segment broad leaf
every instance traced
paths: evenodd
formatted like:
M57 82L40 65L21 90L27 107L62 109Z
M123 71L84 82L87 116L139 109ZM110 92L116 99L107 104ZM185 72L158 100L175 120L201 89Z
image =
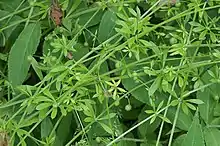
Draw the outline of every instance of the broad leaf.
M77 61L80 59L89 52L89 51L88 47L85 46L79 43L77 43L74 47L74 48L76 51L72 53L73 58L76 62Z
M214 112L214 116L220 116L220 103L219 103L215 105Z
M10 54L9 52L8 69L8 75L9 80L14 87L22 84L26 77L27 76L30 65L30 61L28 61L28 56L32 56L35 52L40 41L41 33L40 24L38 23L34 23L30 24L23 30L14 44L11 49Z
M183 130L188 131L190 126L192 122L192 117L193 117L190 111L189 112L187 116L181 109L179 112L179 114L176 125L177 127ZM167 114L167 118L171 120L171 123L174 119L176 111L176 107L169 107Z
M181 135L175 139L172 145L173 146L180 146L183 142L186 136L186 134L182 134L184 135Z
M149 97L148 92L145 87L144 84L139 83L135 82L132 78L126 78L128 79L123 79L122 82L125 88L129 91L133 90L131 93L136 99L144 103L148 103L149 105ZM138 89L134 90L132 89L136 88Z
M203 120L207 123L212 122L210 121L214 118L213 117L214 104L215 104L213 97L209 94L211 94L207 88L203 91L205 92L199 91L197 93L197 98L203 101L204 103L205 104L198 105L200 114Z
M14 12L19 5L21 4L22 0L12 0L14 1L6 0L1 0L0 5L1 3L1 9L2 7L5 11L6 10L10 12ZM24 7L28 5L23 5L25 4L21 5L20 9L24 8Z
M220 137L219 139L220 131L218 129L214 128L205 128L204 131L204 136L206 144L206 146L220 146Z
M161 121L160 118L156 118L156 119L151 125L149 120L138 127L138 131L140 135L141 138L149 137L147 138L151 137L154 132L158 127L159 126ZM139 114L138 118L138 122L140 122L146 118L150 116L144 112L147 108L149 106L145 106L145 108L143 108L141 113Z
M1 31L0 40L0 46L4 46L8 39L12 33L16 28L19 25L13 25L13 26L7 29L2 32ZM0 24L2 30L3 28L15 23L17 21L22 19L22 18L18 16L15 16L11 17L10 21L7 20L9 19L6 19L2 21L0 21ZM2 18L8 15L10 15L10 12L6 11L0 10L0 18Z
M49 136L53 128L53 124L49 117L47 117L42 121L41 126L41 138L45 138Z
M74 121L72 118L72 114L70 113L68 114L66 115L68 116L63 117L63 118L60 123L56 131L56 136L54 144L54 146L64 146L68 140L72 137L71 134L73 134L72 128Z
M219 91L218 90L219 86L215 85L213 85L211 86L207 88L206 87L202 93L202 91L198 91L197 94L197 98L203 101L205 103L203 104L198 105L200 114L202 118L205 122L206 123L208 124L209 123L213 120L214 108L215 104L216 104L214 99L213 96L216 96L212 94L216 94L218 97L218 93L215 93ZM207 71L202 77L202 79L205 83L206 84L210 82L210 76Z
M182 146L205 146L204 141L202 127L201 127L199 119L198 112L196 112L196 113L193 120L192 124L189 128L189 131L188 131L186 136L182 144Z
M101 44L101 42L103 42L115 34L115 27L116 23L115 22L117 19L117 17L115 13L109 10L107 10L104 14L103 16L99 27L98 38Z
M68 3L69 7L68 6L69 9L67 10L68 14L67 12L67 17L73 12L75 11L82 1L80 0L75 0L73 1L69 1L69 5Z
M79 19L79 24L83 26L86 25L86 27L90 27L95 25L99 23L103 15L103 11L99 10L97 13L97 9L93 11L88 11L87 13L83 13L83 14L76 18L73 19L76 19L74 20ZM82 10L83 12L83 9Z

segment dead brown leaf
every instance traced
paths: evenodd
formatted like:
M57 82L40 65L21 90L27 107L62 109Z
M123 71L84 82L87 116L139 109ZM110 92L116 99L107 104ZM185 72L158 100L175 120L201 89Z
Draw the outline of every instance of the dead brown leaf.
M60 6L58 2L58 0L52 0L52 2L50 10L50 15L52 20L54 21L57 26L61 25L63 14L63 13Z

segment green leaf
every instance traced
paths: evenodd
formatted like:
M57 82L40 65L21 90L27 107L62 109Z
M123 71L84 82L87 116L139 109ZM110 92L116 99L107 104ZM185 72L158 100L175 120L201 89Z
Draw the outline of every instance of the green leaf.
M39 65L37 61L36 61L34 57L30 56L29 56L31 59L31 64L35 72L41 81L42 79L43 81L43 75L39 67Z
M207 71L208 73L211 77L216 78L216 76L213 72L212 70L209 70Z
M191 25L194 26L202 26L200 23L196 22L192 22L194 21L188 23Z
M198 99L189 99L185 101L196 104L204 104L204 102L202 100Z
M110 119L116 116L116 113L110 113L110 114L103 117L97 120L103 120Z
M146 110L145 112L148 114L153 114L155 112L152 110Z
M139 83L135 82L132 78L125 78L127 79L123 79L122 82L123 86L129 91L135 88L135 87L139 87L137 89L132 91L131 94L138 100L144 103L149 103L149 99L148 92L145 87L144 84Z
M103 127L104 130L110 134L113 134L113 132L111 128L107 125L101 122L98 123Z
M41 138L44 138L48 137L51 132L53 128L53 124L49 117L47 117L42 121L41 126Z
M188 131L190 126L191 125L193 116L192 115L190 111L189 112L187 116L181 109L179 112L179 114L176 125L177 127L183 130ZM176 110L176 107L169 107L167 114L167 118L171 120L172 122L174 119L177 108Z
M28 56L32 56L35 52L40 41L41 34L41 30L40 25L39 23L31 23L33 24L29 24L21 33L18 38L13 45L9 54L8 65L8 76L9 80L14 87L18 85L21 85L25 79L28 73L29 67L30 67L30 63L28 60Z
M162 107L164 103L164 101L161 101L157 108L157 111L159 111Z
M157 45L151 41L148 41L140 39L138 40L146 47L152 49L155 54L158 55L159 58L160 55L161 54L159 49Z
M187 116L189 111L189 110L185 103L182 103L181 106L183 111Z
M64 146L68 140L72 138L73 131L72 130L74 129L72 129L74 125L77 126L74 124L76 124L74 120L73 121L73 117L72 113L68 113L67 116L63 117L60 123L59 124L58 128L57 126L56 135L55 141L53 145L54 146Z
M178 78L178 83L179 87L183 87L184 83L184 81L182 77L180 75Z
M128 8L129 12L134 16L137 17L137 13L131 8Z
M62 115L62 116L66 116L67 114L66 108L65 110L63 105L60 105L59 107L61 111Z
M155 119L156 121L157 116L155 115L151 118L150 123L150 124L154 123Z
M140 134L141 138L145 138L151 136L152 136L152 135L157 128L159 127L161 120L160 118L156 118L156 119L151 125L149 120L144 123L138 127L138 131ZM140 122L149 117L149 114L146 114L145 112L148 108L148 106L145 106L142 110L138 117L138 122Z
M211 122L210 125L220 125L220 117L216 117L218 118L214 118Z
M207 124L211 122L213 118L213 112L215 103L210 92L206 87L204 91L205 92L199 91L197 93L197 98L203 101L205 103L203 104L198 105L199 109L200 115L202 118Z
M214 41L214 44L217 40L216 36L211 30L210 32L210 37L213 43Z
M84 121L89 123L94 121L94 118L90 117L86 117L84 120Z
M56 117L57 113L57 109L58 108L54 107L51 114L51 118L54 119Z
M159 117L164 121L168 123L172 123L171 122L167 117L161 116Z
M218 129L214 128L210 128L206 127L205 129L204 127L204 137L206 145L207 146L220 146L220 137L219 139L220 131Z
M192 30L195 32L200 32L204 30L206 28L203 26L199 26L195 28Z
M67 17L71 14L71 13L75 11L82 1L80 0L76 0L72 1L69 1L68 5L71 7L68 7L67 14L66 18Z
M183 142L186 136L186 134L183 134L181 135L175 139L172 145L173 146L180 146Z
M0 46L5 46L5 42L10 41L11 44L11 40L9 40L9 38L15 29L17 28L18 24L17 25L13 25L13 26L3 31L1 31L0 39ZM9 19L6 19L2 21L0 21L0 23L1 29L8 26L12 24L15 24L17 20L18 21L22 19L22 18L18 16L14 15L16 16L11 17L10 21L7 20ZM10 15L10 12L8 11L0 10L0 18L2 18L8 15ZM4 40L3 43L1 40ZM15 35L14 33L13 35Z
M22 122L19 126L20 128L25 127L31 126L31 125L36 123L40 121L39 120L37 116L36 117L28 118L24 119Z
M47 89L46 88L43 92L43 94L52 99L55 100L53 96L49 90Z
M218 117L217 116L219 117L220 115L220 103L218 103L215 105L214 112L214 116Z
M104 14L101 21L99 28L98 34L98 38L100 42L101 43L105 41L109 38L115 34L115 27L116 23L115 22L117 21L117 17L115 13L113 11L107 10Z
M78 42L75 46L74 44L74 48L76 51L72 53L72 56L75 61L78 61L80 59L89 52L89 48L79 43Z
M37 110L41 110L46 108L53 105L51 104L53 103L46 103L48 102L39 104L36 108Z
M216 102L213 97L217 96L219 97L220 95L219 84L214 84L206 88L205 88L203 92L201 90L197 92L197 99L199 99L203 101L205 103L203 104L198 105L199 109L200 115L205 122L207 124L208 124L213 120L214 116L214 108L216 104ZM201 79L203 82L203 84L208 84L212 78L209 74L208 72L205 72ZM210 70L214 71L215 68L213 66Z
M1 3L3 3L1 6L1 8L10 12L15 12L15 9L20 5L22 0L15 0L11 1L5 0L1 0Z
M186 102L185 104L188 105L186 106L193 110L196 110L196 107L192 104Z
M175 106L179 104L179 100L173 100L171 103L172 106Z
M72 24L71 20L67 17L63 19L62 18L62 23L70 32L72 29Z
M189 131L188 131L186 136L182 144L182 146L205 146L204 141L202 128L199 121L198 111L197 111L194 117L192 124L189 128Z
M46 102L48 101L48 103L53 101L49 98L45 96L43 96L39 95L41 96L36 96L33 102L33 103Z
M51 72L54 73L65 71L67 68L65 66L61 65L59 66L58 66L52 69Z
M199 36L199 40L203 40L207 33L207 30L205 30L201 32Z
M79 17L74 18L75 20L79 19L79 23L81 26L85 26L83 25L87 24L86 27L87 28L98 24L100 21L103 15L103 11L102 10L98 10L98 11L97 13L97 9L95 9L91 11L85 11L87 12L80 15L77 16ZM88 19L89 21L91 18L91 20L88 24ZM82 10L83 12L83 9Z
M162 80L161 76L158 76L155 80L153 84L151 86L148 91L149 96L152 96L159 87L161 82L161 78Z

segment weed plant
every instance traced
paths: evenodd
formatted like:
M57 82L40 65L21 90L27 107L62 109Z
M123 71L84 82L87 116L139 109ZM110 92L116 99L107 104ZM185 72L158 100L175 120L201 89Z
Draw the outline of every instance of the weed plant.
M0 145L25 146L125 146L220 146L220 106L219 102L220 92L220 52L219 48L220 16L220 0L108 0L0 0Z

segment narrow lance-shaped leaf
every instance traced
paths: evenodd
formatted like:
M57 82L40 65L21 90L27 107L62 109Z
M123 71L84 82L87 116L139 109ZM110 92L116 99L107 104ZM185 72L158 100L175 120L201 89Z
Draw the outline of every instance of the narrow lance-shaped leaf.
M9 52L8 69L8 76L9 80L14 87L23 83L28 73L28 72L30 65L30 61L28 61L28 56L32 56L36 51L38 45L40 41L41 33L40 24L38 23L34 23L30 24L26 27L24 29L19 36L12 47L10 53Z
M161 76L158 76L155 80L153 84L151 86L148 91L149 96L152 96L159 87L161 82Z

